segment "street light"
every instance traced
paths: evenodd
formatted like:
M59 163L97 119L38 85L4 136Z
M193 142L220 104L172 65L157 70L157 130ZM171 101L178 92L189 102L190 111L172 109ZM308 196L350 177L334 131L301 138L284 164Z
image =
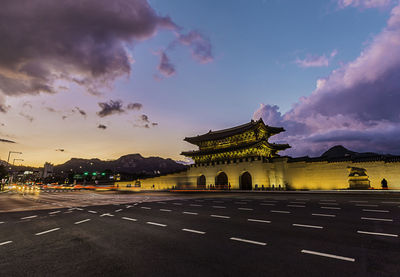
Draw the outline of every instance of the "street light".
M14 151L9 151L7 162L8 164L10 159L11 154L14 154L12 153L17 154L22 154L22 152Z

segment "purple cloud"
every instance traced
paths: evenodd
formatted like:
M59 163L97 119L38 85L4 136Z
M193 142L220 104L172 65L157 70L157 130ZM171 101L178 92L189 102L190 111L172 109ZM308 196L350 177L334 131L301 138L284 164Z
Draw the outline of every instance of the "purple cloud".
M179 42L191 48L192 56L201 63L207 63L213 61L212 48L212 46L209 39L197 31L192 31L187 34L180 34L178 38Z
M392 0L338 0L338 6L343 9L350 6L360 8L380 8L389 6L392 2Z
M17 143L14 141L9 140L5 139L1 139L0 137L0 142L7 143Z
M336 144L342 144L351 149L358 151L373 151L400 154L398 138L400 134L400 110L397 105L400 101L400 51L396 51L400 48L400 4L392 9L387 25L362 52L355 60L348 63L333 71L325 78L318 80L316 88L310 96L300 99L291 110L281 115L276 106L262 105L254 114L255 119L263 117L267 125L269 120L275 124L285 127L288 132L276 136L277 140L285 140L294 147L284 153L293 155L318 154Z
M101 109L98 113L97 111L97 115L101 117L104 117L115 114L124 113L125 111L123 108L123 106L122 101L118 100L111 100L107 103L108 102L102 102L98 103Z
M130 103L127 105L127 109L130 110L138 110L142 109L143 105L140 103Z
M311 55L309 54L303 59L296 58L295 63L299 66L304 68L313 67L324 67L329 66L330 63L332 59L336 56L337 52L337 50L333 50L329 56L324 55L326 54L320 56L316 55Z
M174 75L176 72L174 65L171 63L168 57L164 51L161 51L160 54L160 61L158 67L159 72L166 77L170 77Z
M125 46L150 38L160 29L179 30L176 24L168 17L159 16L145 0L92 0L70 1L34 0L4 0L1 5L0 14L0 36L2 40L0 47L0 90L3 94L15 96L25 94L54 93L58 90L55 84L57 80L66 80L85 86L88 91L95 94L105 86L110 86L115 79L121 76L130 74L131 68L131 57Z
M103 130L107 129L107 126L102 124L100 124L96 127Z

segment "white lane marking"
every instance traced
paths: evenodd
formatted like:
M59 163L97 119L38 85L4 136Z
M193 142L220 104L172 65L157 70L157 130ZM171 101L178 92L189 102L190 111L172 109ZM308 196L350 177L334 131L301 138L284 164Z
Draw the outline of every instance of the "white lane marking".
M267 245L265 244L267 243L261 242L250 240L234 237L231 237L230 240L238 241L247 243L259 245L263 246Z
M82 211L83 209L78 207L76 208L75 209Z
M323 229L323 227L321 226L312 225L298 224L292 224L293 226L300 227L310 228L319 229Z
M323 202L336 202L336 200L331 200L327 199L323 200L322 199L318 201Z
M182 231L190 232L198 234L205 234L206 232L196 230L190 229L182 229Z
M182 205L182 203L173 203L171 204L178 205Z
M49 214L52 214L50 215L60 213L62 211L52 211L54 212L49 212Z
M198 215L198 213L194 212L188 212L184 211L183 214L194 215Z
M307 250L302 249L301 252L302 253L308 254L321 256L331 258L347 261L354 262L355 260L356 259L352 258L341 256L325 253L313 251Z
M143 209L152 209L149 207L140 207Z
M171 212L171 210L167 209L160 209L160 211L169 212Z
M162 227L166 227L167 225L159 223L153 222L145 222L148 224Z
M122 217L122 219L132 221L137 221L137 219L126 217Z
M1 241L0 246L8 244L14 242L12 241L4 241L6 242L2 242Z
M134 206L128 205L127 204L126 208L130 208Z
M394 237L398 237L398 235L397 234L381 233L373 232L363 231L359 231L358 229L357 233L365 234L374 235L385 236Z
M64 214L72 213L74 211L65 211Z
M374 204L357 204L354 206L363 207L378 207L378 205Z
M317 216L330 217L336 217L336 215L330 214L326 214L316 213L312 213L313 216Z
M377 212L386 213L390 211L386 210L383 210L369 209L362 209L362 211L369 212Z
M260 203L260 205L269 206L275 206L275 204L273 203Z
M289 202L289 204L299 204L303 205L307 203L304 202L294 201L290 201L292 202Z
M349 202L354 203L368 203L368 201L366 201L356 200L358 201L354 200L353 201L349 201Z
M238 210L252 211L254 210L251 208L238 208Z
M90 210L87 212L95 214L98 212L96 211Z
M159 204L168 204L165 202L156 202Z
M290 213L290 211L275 210L270 210L270 212L277 213L291 214Z
M115 216L109 213L105 213L101 215L99 216L101 217L108 216L111 217Z
M73 223L77 225L78 224L79 224L90 221L92 219L86 219Z
M233 202L236 204L249 204L246 202Z
M20 219L30 219L38 217L36 216L38 215L34 215L32 216L23 217Z
M290 204L286 206L290 207L294 207L303 208L307 206L303 205L290 205Z
M224 206L212 206L212 208L222 208L220 209L225 208L227 207Z
M197 204L190 204L190 206L197 207L201 207L203 205Z
M380 221L393 222L393 219L389 219L377 218L361 217L362 220L367 220Z
M119 209L115 210L115 212L119 212L123 210L124 209Z
M253 219L248 219L248 221L253 222L266 223L270 223L272 222L267 220Z
M338 203L324 202L319 202L320 205L340 205Z
M4 224L6 222L0 222L0 224Z
M340 210L342 208L338 207L326 207L322 206L319 208L324 209Z
M389 204L400 204L400 202L390 201L383 201L380 203Z
M34 234L37 236L52 232L62 229L60 228L55 228L53 229L52 229L41 232Z
M230 217L229 216L217 215L209 215L212 217L220 218L224 218L229 219Z

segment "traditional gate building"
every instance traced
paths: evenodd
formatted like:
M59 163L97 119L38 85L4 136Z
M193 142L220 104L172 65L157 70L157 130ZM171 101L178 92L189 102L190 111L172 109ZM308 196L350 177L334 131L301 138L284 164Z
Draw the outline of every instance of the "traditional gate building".
M267 126L262 119L231 128L217 131L210 131L205 134L183 139L199 148L198 149L180 153L191 158L194 162L186 171L169 175L139 180L139 187L137 182L118 182L119 189L170 189L174 188L183 189L197 189L201 190L212 189L224 190L228 189L257 190L303 189L356 189L381 188L381 183L384 178L387 182L390 189L400 189L400 156L386 155L381 155L373 153L356 153L339 146L335 146L319 157L311 158L307 156L295 158L284 156L279 156L279 152L289 148L289 144L277 144L269 142L270 137L286 130L280 127ZM136 183L136 188L131 184Z

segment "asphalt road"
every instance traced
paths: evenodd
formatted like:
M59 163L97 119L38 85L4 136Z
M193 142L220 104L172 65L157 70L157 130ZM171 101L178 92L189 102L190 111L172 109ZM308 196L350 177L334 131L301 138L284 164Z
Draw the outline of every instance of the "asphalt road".
M337 276L400 276L400 198L394 195L318 194L266 193L186 194L152 193L132 194L73 192L67 193L47 192L36 195L0 194L0 234L0 276ZM24 210L11 212L5 208L18 209L18 205Z

